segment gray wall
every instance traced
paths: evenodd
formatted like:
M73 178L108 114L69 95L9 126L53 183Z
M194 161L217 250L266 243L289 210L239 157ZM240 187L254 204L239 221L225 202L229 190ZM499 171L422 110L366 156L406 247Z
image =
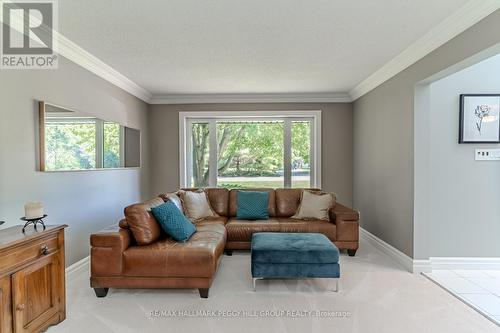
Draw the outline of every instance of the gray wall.
M474 256L481 257L500 256L500 243L498 239L500 232L500 162L482 162L474 160L475 148L500 148L498 144L457 144L459 120L459 95L463 93L500 93L500 54L489 59L436 82L430 85L430 107L420 111L429 113L428 123L415 129L428 132L431 144L428 151L429 184L428 191L430 206L428 220L430 235L430 244L429 257L467 257Z
M129 127L125 127L124 130L125 151L124 154L125 155L124 162L124 166L129 167L139 167L141 164L141 131Z
M414 101L416 85L423 80L481 51L500 43L500 9L381 85L354 102L354 207L360 210L362 218L361 223L362 227L411 257L414 255ZM420 230L415 231L420 234Z
M327 104L305 103L273 103L269 104L256 103L252 104L206 104L184 105L150 105L150 133L151 151L154 152L151 157L151 195L174 190L179 187L179 112L186 111L241 111L276 110L322 110L322 186L324 190L336 192L340 202L350 206L352 202L352 103L331 103Z
M48 217L45 221L50 224L69 224L66 235L67 264L71 264L89 254L89 234L117 222L122 215L123 207L132 202L140 200L141 194L149 192L147 175L148 165L147 104L71 62L61 57L58 70L1 70L0 78L0 219L8 221L2 228L20 224L19 218L24 214L23 206L25 202L39 200L44 203ZM50 172L44 173L36 171L36 134L37 100L43 100L86 112L106 120L111 120L142 130L143 164L142 169L65 172Z

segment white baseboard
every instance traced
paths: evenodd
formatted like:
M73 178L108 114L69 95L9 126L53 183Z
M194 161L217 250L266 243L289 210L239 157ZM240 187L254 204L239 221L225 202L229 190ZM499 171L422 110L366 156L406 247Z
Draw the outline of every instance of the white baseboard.
M360 237L401 265L410 272L417 273L426 273L431 272L434 270L455 270L464 269L475 270L479 269L500 270L500 258L496 257L497 258L488 257L484 258L476 257L432 257L428 259L413 259L371 233L360 227Z
M83 267L88 264L90 260L90 256L87 256L80 260L67 267L65 270L66 275L67 279L69 277L73 274L78 271Z
M500 258L484 257L431 257L429 260L431 270L457 270L461 269L476 270L500 270Z
M391 245L382 240L364 229L360 227L360 237L382 252L389 256L392 259L404 267L408 272L413 272L413 259Z
M430 259L414 259L413 262L413 273L417 273L415 274L422 273L427 273L432 272L432 268L431 261Z

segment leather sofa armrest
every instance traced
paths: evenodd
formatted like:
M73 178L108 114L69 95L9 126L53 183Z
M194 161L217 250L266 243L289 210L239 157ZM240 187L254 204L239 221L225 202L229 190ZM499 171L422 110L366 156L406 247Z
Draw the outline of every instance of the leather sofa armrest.
M332 223L336 224L336 241L341 242L359 242L359 212L338 203L330 211L330 219Z
M336 205L330 211L330 221L336 224L338 220L347 221L358 221L359 219L359 212L343 205L338 203L336 203Z
M131 234L129 230L124 228L120 228L118 225L114 225L91 235L90 242L92 247L111 247L119 249L123 251L128 248L131 242Z
M91 249L91 277L103 277L118 276L122 274L123 266L123 252L131 245L132 237L130 230L122 228L116 225L100 231L91 235L90 239Z

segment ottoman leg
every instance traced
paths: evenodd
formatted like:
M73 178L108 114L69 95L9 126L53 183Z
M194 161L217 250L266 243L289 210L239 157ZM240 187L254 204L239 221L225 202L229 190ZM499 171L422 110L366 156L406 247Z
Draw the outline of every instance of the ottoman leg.
M332 291L334 292L338 292L339 290L339 278L335 278L334 281L334 287Z
M262 278L253 278L253 288L255 293L256 291L256 281L260 279L264 279Z

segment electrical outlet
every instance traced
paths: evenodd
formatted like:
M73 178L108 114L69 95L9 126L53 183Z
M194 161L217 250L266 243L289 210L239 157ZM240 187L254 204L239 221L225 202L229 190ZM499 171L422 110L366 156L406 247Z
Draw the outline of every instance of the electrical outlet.
M475 160L480 161L500 161L500 149L475 149Z

